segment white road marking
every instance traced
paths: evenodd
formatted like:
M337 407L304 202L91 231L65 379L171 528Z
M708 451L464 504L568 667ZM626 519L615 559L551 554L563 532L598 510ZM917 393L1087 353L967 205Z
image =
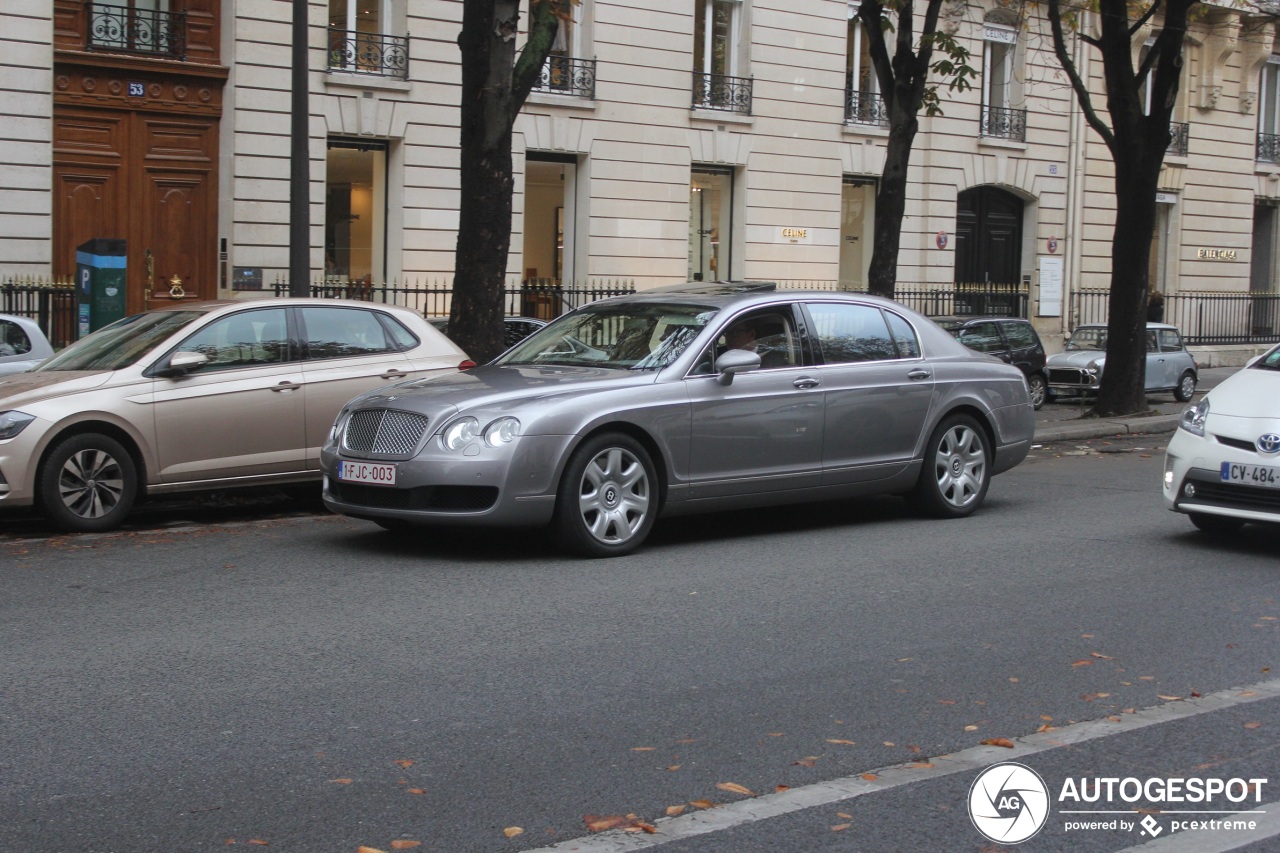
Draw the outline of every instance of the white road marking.
M614 830L561 842L524 853L626 853L732 828L798 811L961 773L975 773L995 763L1016 760L1065 746L1135 731L1152 726L1280 696L1280 678L1186 700L1165 703L1129 714L1078 723L1013 739L1014 747L978 746L922 762L902 764L871 771L877 778L869 780L858 774L739 801L688 814L654 821L657 833L638 833ZM1260 821L1258 833L1247 837L1233 833L1212 834L1193 832L1167 837L1129 850L1157 853L1216 853L1280 833L1280 816L1269 812L1265 831ZM1177 845L1165 848L1159 845L1176 841Z

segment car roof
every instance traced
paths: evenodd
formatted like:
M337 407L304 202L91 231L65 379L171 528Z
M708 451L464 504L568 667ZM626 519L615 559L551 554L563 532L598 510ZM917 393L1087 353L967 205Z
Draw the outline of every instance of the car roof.
M207 313L243 308L256 308L304 306L341 307L386 310L394 312L405 312L418 316L418 312L404 306L391 303L373 302L362 300L328 298L322 297L272 297L248 299L226 299L199 301L179 301L172 304L149 309L146 313L154 313L172 311L195 311Z
M851 298L910 314L916 313L899 302L859 291L827 290L779 290L776 282L758 281L733 281L699 282L695 281L637 291L633 293L608 298L591 304L621 304L653 301L656 296L670 303L700 305L722 309L761 306L782 302L815 301Z
M1169 330L1178 331L1178 327L1172 324L1153 322L1147 322L1145 327L1149 330ZM1087 323L1079 324L1073 331L1084 328L1097 328L1106 329L1108 324L1104 322L1096 322L1094 323Z
M1029 323L1030 321L1024 318L1008 316L990 315L971 316L943 315L929 318L940 324L948 323L965 324L976 322L1008 322Z

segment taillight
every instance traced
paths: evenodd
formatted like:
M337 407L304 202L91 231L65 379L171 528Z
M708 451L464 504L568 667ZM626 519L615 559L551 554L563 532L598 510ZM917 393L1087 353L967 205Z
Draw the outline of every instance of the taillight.
M461 361L457 368L460 370L467 370L476 367L477 363L469 359L464 359L466 360Z

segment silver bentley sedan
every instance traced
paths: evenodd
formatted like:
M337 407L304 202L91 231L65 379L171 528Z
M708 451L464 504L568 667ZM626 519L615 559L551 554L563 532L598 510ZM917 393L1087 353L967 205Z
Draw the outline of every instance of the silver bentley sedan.
M931 321L891 301L851 293L780 291L770 282L687 283L594 302L554 321L488 364L450 376L404 382L359 396L343 407L321 452L325 502L331 510L401 531L417 525L548 526L566 549L588 556L620 556L640 546L660 516L884 493L908 495L924 513L943 518L967 517L982 504L993 476L1025 459L1035 427L1026 383L1019 369L968 349Z

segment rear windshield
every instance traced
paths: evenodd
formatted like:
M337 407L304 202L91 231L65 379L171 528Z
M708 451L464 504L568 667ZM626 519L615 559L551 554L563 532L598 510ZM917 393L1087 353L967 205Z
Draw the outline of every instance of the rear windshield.
M200 311L161 311L130 316L109 325L73 343L37 367L35 372L62 371L116 370L132 365L154 348L157 344L203 315Z

